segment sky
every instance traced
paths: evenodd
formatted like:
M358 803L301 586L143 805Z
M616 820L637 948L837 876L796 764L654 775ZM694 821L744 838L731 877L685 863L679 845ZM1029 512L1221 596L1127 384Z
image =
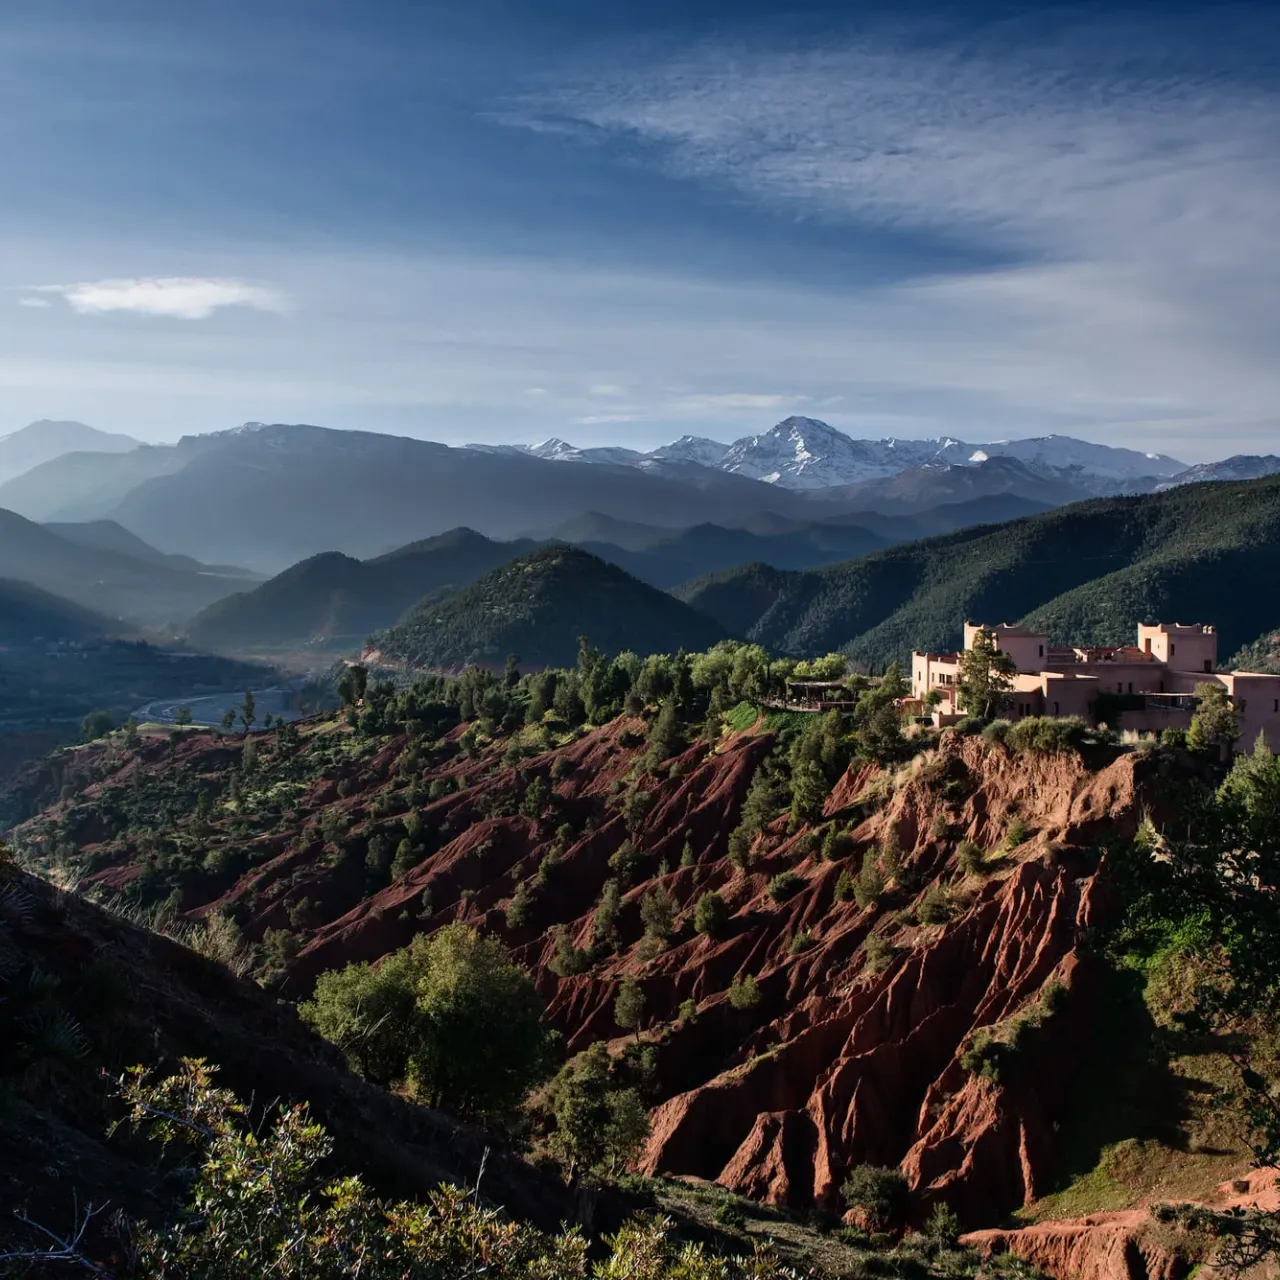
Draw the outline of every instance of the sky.
M0 433L39 418L72 418L155 442L260 419L388 431L452 443L544 440L651 447L685 433L734 440L795 412L821 418L857 436L1012 438L1057 432L1199 460L1280 448L1280 4L836 3L806 7L728 0L223 0L200 6L140 0L5 0L0 26Z

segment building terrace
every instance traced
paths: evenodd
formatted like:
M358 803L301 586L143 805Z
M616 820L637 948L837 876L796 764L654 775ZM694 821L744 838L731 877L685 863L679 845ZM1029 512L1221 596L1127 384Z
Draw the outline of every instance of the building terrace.
M1136 645L1073 647L1052 644L1048 633L1006 623L993 625L965 622L964 649L970 649L977 634L986 633L1015 666L1007 713L1013 719L1031 716L1077 716L1089 722L1142 732L1188 726L1198 700L1196 686L1208 681L1223 685L1237 710L1244 741L1252 741L1261 731L1272 748L1280 751L1280 675L1218 670L1218 634L1213 626L1201 624L1139 624ZM917 652L912 657L911 696L924 706L931 702L936 723L949 723L963 715L956 689L962 654Z

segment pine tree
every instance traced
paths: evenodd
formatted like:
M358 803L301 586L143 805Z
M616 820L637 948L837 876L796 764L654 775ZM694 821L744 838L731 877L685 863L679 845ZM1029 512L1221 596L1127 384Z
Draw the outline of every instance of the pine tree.
M997 716L1007 701L1013 686L1013 677L1016 667L1010 655L998 649L992 633L979 630L974 636L971 646L961 655L956 687L960 708L970 715L987 720Z

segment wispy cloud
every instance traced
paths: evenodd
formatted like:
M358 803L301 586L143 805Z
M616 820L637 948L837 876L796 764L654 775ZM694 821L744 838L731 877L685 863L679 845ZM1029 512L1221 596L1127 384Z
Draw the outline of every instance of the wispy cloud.
M729 392L722 393L695 394L678 397L668 406L670 411L691 416L709 415L727 412L773 412L808 401L807 395L766 393Z
M1273 230L1280 213L1280 97L1274 76L1244 74L1220 61L1248 59L1259 41L1257 9L1211 12L1212 30L1118 18L1051 32L1003 27L973 32L861 35L790 53L748 44L700 46L669 60L587 75L511 106L507 120L564 121L680 178L731 191L769 209L861 229L899 229L980 247L1001 269L963 270L851 295L843 328L825 340L830 368L841 351L852 392L908 391L1104 422L1147 416L1160 403L1162 419L1247 424L1276 419L1274 334L1280 326L1280 247Z
M39 309L47 309L53 305L47 298L39 296L25 296L18 299L18 305L28 308Z
M48 305L44 295L61 295L76 313L91 315L120 312L190 320L206 319L222 308L241 307L276 313L285 309L285 299L276 289L232 278L152 277L148 278L115 278L89 282L32 286L21 304L32 306Z

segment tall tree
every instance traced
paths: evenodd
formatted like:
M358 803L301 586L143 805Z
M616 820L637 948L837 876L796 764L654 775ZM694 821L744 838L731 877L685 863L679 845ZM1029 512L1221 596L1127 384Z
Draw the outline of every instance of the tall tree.
M1016 667L1010 655L998 649L994 637L990 632L979 630L975 635L971 646L961 655L956 685L960 706L967 714L984 719L992 719L1003 709L1013 688L1013 677Z

